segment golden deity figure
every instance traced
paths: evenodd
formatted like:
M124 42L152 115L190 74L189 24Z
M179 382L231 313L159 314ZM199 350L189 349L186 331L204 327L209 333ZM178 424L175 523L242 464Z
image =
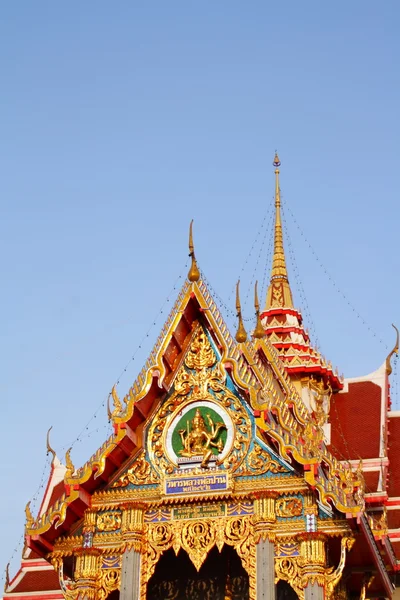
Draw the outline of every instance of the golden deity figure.
M182 457L188 457L203 456L201 466L206 467L212 455L212 448L216 448L220 454L224 446L222 439L217 440L222 429L226 429L226 425L222 422L214 423L210 415L206 415L210 428L208 432L205 421L199 409L197 409L194 417L191 422L187 421L187 429L178 430L181 438L183 449L178 452Z

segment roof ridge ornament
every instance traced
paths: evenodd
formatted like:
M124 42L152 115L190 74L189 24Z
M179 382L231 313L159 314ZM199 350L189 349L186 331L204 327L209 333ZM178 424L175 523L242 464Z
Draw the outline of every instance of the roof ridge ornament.
M388 376L392 373L391 358L395 353L398 357L399 351L399 331L397 327L393 324L392 323L392 327L395 329L396 333L396 340L395 345L392 350L389 354L386 359L386 372Z
M198 268L197 263L195 256L194 250L193 233L193 218L190 223L189 232L189 257L191 257L191 266L188 275L188 280L191 282L195 282L199 281L200 277L200 272Z
M47 433L46 440L47 456L50 452L51 453L53 457L52 462L53 463L56 457L56 453L54 449L51 447L50 442L50 431L52 430L53 426L52 426L48 429Z
M243 321L241 309L240 296L240 290L239 292L240 284L240 280L238 280L236 287L236 308L238 320L238 328L236 332L235 338L238 343L243 343L247 341L247 333L244 326Z
M65 457L66 472L65 473L64 478L65 482L68 479L72 478L75 472L75 468L72 462L70 454L72 449L72 445L66 452Z
M254 299L254 303L256 319L256 326L253 333L253 337L257 339L261 339L266 336L265 335L265 331L262 325L260 317L260 308L258 296L258 281L255 282Z
M26 528L28 529L32 527L34 523L34 518L30 509L31 501L29 501L26 505L25 509L26 519Z

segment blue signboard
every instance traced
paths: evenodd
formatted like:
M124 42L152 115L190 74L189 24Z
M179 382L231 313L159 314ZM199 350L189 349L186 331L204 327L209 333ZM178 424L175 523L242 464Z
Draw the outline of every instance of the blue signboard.
M172 478L166 481L165 486L166 495L191 494L195 493L214 492L223 491L228 489L228 478L226 473L211 474L196 476L191 476L176 478Z

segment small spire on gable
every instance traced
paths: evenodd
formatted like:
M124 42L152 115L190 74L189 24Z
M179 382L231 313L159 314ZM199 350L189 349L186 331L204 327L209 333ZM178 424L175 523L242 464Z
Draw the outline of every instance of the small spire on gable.
M293 303L291 291L289 284L283 242L283 236L281 216L281 206L279 176L280 172L279 168L281 164L278 154L276 152L273 163L275 170L275 217L274 240L274 249L270 283L267 294L266 310L276 307L282 307L293 308Z
M191 282L195 282L199 281L200 277L200 273L197 264L194 251L193 234L192 230L193 224L193 219L191 220L189 231L189 257L191 257L191 266L188 275L188 280Z
M238 343L243 343L247 341L247 333L244 326L243 321L241 309L240 296L239 290L240 284L240 280L238 280L236 288L236 308L238 320L238 328L236 333L235 338Z
M258 295L258 281L256 281L255 284L255 296L254 301L256 320L256 326L253 333L253 337L257 339L262 339L265 335L265 331L262 325L260 317L260 309Z

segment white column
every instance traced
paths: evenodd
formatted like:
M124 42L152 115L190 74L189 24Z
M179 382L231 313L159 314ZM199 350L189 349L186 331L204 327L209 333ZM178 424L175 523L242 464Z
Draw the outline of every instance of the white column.
M124 552L122 560L121 579L120 600L139 600L140 596L140 560L141 556L139 552L138 552L133 549Z
M261 539L256 546L256 600L275 600L276 596L276 587L274 582L275 576L275 565L274 567L275 552L274 543L268 540L263 540Z
M316 583L310 584L312 583L309 583L304 590L305 594L305 600L324 600L324 588L320 586Z

